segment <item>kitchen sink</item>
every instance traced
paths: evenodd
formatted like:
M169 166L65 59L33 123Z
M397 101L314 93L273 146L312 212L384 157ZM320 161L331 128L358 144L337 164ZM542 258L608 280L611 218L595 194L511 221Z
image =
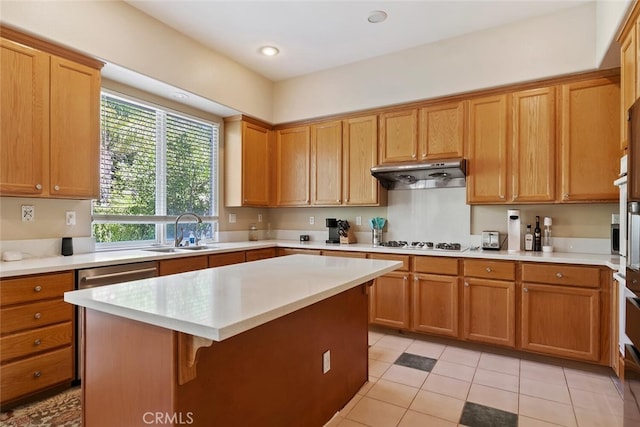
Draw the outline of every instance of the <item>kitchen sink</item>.
M146 251L156 252L163 253L170 253L177 252L180 250L179 249L171 247L166 247L168 248L161 248L143 249Z
M201 245L197 246L173 247L152 248L148 249L143 249L146 251L162 253L178 253L184 251L193 251L211 249L215 248L215 246L210 246Z
M176 249L183 250L201 250L212 249L216 247L214 246L184 246L186 247L181 247Z

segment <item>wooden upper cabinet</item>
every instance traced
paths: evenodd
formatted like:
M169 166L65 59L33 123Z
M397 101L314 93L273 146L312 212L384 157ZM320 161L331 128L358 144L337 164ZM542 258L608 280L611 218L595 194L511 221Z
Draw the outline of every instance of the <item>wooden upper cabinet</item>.
M343 188L344 205L379 205L383 203L379 189L379 182L370 174L370 168L377 164L378 141L377 124L377 116L372 115L349 119L343 121Z
M506 201L507 195L507 172L508 110L508 99L506 94L473 99L469 101L468 163L467 190L467 203L502 203Z
M309 126L283 129L276 131L276 206L293 206L308 205L310 201L310 167L310 137Z
M51 56L50 107L50 195L60 197L98 198L99 193L99 146L100 116L100 71L65 59Z
M560 158L561 170L561 200L566 202L603 201L616 201L619 196L617 188L611 184L618 177L620 129L619 121L620 91L619 75L608 78L601 78L562 85Z
M48 186L48 142L49 120L49 55L5 39L0 39L1 54L0 59L0 136L0 195L40 195Z
M1 97L0 105L2 126L0 132L0 196L32 196L88 199L97 197L99 192L99 143L100 73L101 63L9 29L2 28L0 65ZM42 49L48 49L61 55L53 55Z
M270 176L271 152L270 147L271 133L268 127L244 120L236 120L225 122L225 206L268 206L270 199Z
M443 159L463 157L464 153L465 129L465 102L453 102L421 108L419 112L419 155L418 153L419 160Z
M409 109L411 110L394 111L380 114L379 117L380 142L379 140L380 156L380 163L393 163L417 160L418 142L418 109Z
M311 205L340 205L342 202L342 154L342 120L338 120L311 125Z
M630 16L623 29L619 40L621 51L620 59L621 65L621 130L620 149L625 150L628 146L628 128L627 113L629 109L640 95L640 5L636 2Z
M543 88L517 92L512 95L512 121L513 129L511 149L512 174L511 200L518 203L531 202L550 202L555 200L556 196L556 169L555 165L556 149L556 104L555 87Z

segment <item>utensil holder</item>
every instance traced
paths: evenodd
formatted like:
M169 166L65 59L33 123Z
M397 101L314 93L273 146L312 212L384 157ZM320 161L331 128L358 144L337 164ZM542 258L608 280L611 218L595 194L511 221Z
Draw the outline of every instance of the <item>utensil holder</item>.
M347 244L356 243L357 241L354 231L350 228L347 232L347 236L340 236L340 244Z
M384 230L375 228L373 229L372 230L372 243L374 247L380 246L380 245L383 241L383 231Z

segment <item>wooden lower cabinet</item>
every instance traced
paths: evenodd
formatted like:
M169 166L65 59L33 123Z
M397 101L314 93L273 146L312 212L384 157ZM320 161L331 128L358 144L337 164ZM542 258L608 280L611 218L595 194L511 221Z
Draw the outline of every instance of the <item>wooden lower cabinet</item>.
M208 258L205 254L200 256L195 256L178 258L159 261L159 275L162 276L187 272L208 268Z
M481 279L465 277L463 289L463 338L467 340L493 344L514 348L516 323L515 318L515 282L509 281Z
M529 283L523 283L521 299L521 348L530 351L575 359L590 361L598 361L600 357L600 290Z
M250 250L246 251L245 256L246 262L249 262L264 259L271 258L276 256L276 247L268 248Z
M453 337L458 337L459 333L458 295L459 281L458 276L451 276L431 274L423 274L413 273L412 306L413 330L418 331Z
M308 249L290 248L278 248L278 256L283 256L296 254L319 255L321 255L321 250Z
M233 252L218 254L208 255L208 267L210 268L241 263L245 262L245 254L244 250L239 252Z
M403 329L408 329L410 325L410 273L407 272L403 273L391 273L378 277L370 289L369 307L370 311L370 322L376 324Z

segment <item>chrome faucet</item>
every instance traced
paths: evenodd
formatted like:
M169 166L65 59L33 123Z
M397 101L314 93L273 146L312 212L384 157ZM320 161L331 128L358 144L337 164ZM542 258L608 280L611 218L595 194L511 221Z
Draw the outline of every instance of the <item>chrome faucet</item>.
M202 224L202 219L198 214L187 212L180 215L176 218L175 225L175 235L174 246L178 248L184 237L184 231L181 227L180 232L180 237L178 237L178 224L181 218L188 215L192 216L196 219L198 224ZM200 240L197 238L197 229L196 231L196 246Z

